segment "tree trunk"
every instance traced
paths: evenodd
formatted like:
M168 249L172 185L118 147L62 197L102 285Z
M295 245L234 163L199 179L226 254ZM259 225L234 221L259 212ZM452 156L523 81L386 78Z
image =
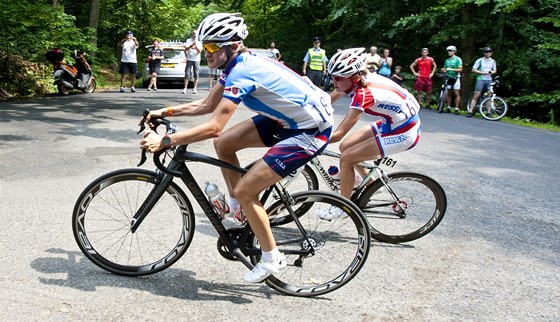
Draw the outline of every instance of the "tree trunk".
M476 33L469 30L465 35L461 43L461 56L463 63L463 70L461 82L461 104L465 111L470 102L467 102L471 92L473 91L474 85L471 69L475 59L475 41ZM474 4L466 4L463 8L461 18L461 24L464 26L471 26L475 8Z
M89 27L93 28L94 32L91 42L95 48L96 46L97 48L97 32L99 19L100 1L101 0L90 0L89 22ZM92 52L91 55L93 58L96 52Z

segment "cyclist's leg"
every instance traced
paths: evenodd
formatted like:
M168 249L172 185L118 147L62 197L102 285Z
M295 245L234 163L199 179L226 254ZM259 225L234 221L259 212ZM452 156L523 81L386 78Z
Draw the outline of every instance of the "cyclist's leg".
M276 269L281 269L286 266L286 262L280 254L273 237L268 216L258 198L259 193L269 186L285 177L295 170L302 166L318 154L322 152L327 145L331 134L331 127L322 132L304 133L297 131L284 130L277 132L260 132L271 136L268 138L264 137L263 142L269 142L279 140L266 154L251 167L234 188L234 194L237 198L261 247L263 264L258 265L249 273L245 275L245 280L251 282L258 282L267 277ZM275 265L275 269L268 269L269 265Z
M242 149L254 147L265 147L255 123L255 118L253 118L242 122L225 131L218 137L214 141L214 146L219 159L233 164L239 166L239 160L236 153ZM240 174L236 172L228 170L222 168L222 173L231 197L235 197L233 190L240 178ZM239 140L242 136L243 140Z
M362 161L379 159L382 155L380 150L380 146L374 131L371 125L367 125L358 129L340 143L340 148L341 154L339 162L340 162L340 195L350 199L354 185L354 165Z
M461 89L461 78L457 78L457 79L453 87L455 96L455 109L456 111L460 109L461 95L460 91Z
M481 94L481 91L478 91L475 89L472 100L469 102L468 103L468 111L469 113L473 113L473 112L476 108L476 104Z
M451 106L452 99L453 95L453 86L445 85L448 87L447 94L447 107L445 108L450 108Z
M239 202L247 219L261 246L261 250L267 252L272 250L276 247L270 226L267 214L258 198L258 194L274 183L283 178L278 174L266 163L262 159L257 161L243 177L238 182L234 189L234 194Z

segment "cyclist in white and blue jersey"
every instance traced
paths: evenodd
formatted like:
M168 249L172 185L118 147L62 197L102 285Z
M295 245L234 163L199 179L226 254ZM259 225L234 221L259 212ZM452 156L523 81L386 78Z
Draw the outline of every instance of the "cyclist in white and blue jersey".
M209 68L219 68L224 70L217 85L213 87L208 97L194 102L153 111L150 116L168 116L213 114L210 121L164 137L147 130L140 146L152 153L166 147L187 144L213 138L217 154L220 159L238 165L237 151L254 147L270 147L267 153L241 178L239 174L228 170L222 170L231 197L229 203L232 215L239 219L245 215L260 244L262 254L261 261L243 277L248 282L259 282L286 267L287 262L276 246L266 212L258 198L260 192L297 169L324 150L330 137L333 120L330 96L282 64L247 52L243 46L243 41L248 34L244 20L239 14L220 13L207 16L198 28L199 38L203 43ZM222 131L241 101L258 115L251 119L243 121L227 130Z

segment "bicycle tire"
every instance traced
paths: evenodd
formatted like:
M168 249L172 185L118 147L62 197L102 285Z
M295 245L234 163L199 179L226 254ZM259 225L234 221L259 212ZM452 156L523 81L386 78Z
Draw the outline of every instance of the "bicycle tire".
M498 96L488 97L482 100L479 106L479 111L483 118L491 121L495 121L499 120L504 117L507 113L508 109L508 105L504 99Z
M447 201L445 191L436 181L429 177L421 174L404 172L396 172L387 175L389 189L378 179L366 188L362 194L357 198L356 203L363 212L369 222L372 238L387 243L400 243L412 241L422 237L429 233L441 222L446 211ZM398 201L393 197L389 190L392 190L397 197ZM403 207L404 211L397 209L397 204Z
M307 163L300 172L291 180L283 179L279 183L292 194L296 192L314 190L319 190L319 184L318 179L312 168ZM271 226L282 225L293 220L290 215L282 217L279 216L270 221ZM265 210L280 199L276 192L274 190L271 197L270 195L264 203ZM296 215L300 216L307 212L312 205L313 204L307 203L295 208Z
M299 217L299 221L306 231L308 239L304 238L295 221L291 221L284 225L271 227L276 243L280 251L284 253L288 261L288 266L279 273L271 276L265 281L270 287L282 293L294 296L307 297L317 296L331 292L346 284L357 274L364 264L368 256L371 245L371 238L367 221L359 208L349 200L331 192L315 191L293 193L294 206L307 203L311 205L309 211ZM273 221L276 216L287 216L287 211L283 202L279 201L266 210ZM339 218L328 221L319 218L317 214L322 209L326 211L337 208L343 210L343 215ZM315 253L301 254L301 251L309 248L309 244L314 245ZM253 247L258 247L258 242L254 234L250 240ZM260 256L251 256L251 260L254 265L260 260Z
M140 276L156 273L172 265L183 256L190 244L194 233L194 214L191 203L179 186L172 181L163 195L139 227L133 234L130 230L131 219L146 198L159 181L158 176L155 172L139 169L125 169L112 172L100 177L87 186L78 198L73 211L72 222L74 237L83 254L96 265L112 273L127 276Z
M472 102L472 100L474 96L474 92L471 92L468 98L466 106L466 110L474 115L476 111L477 107L476 106L472 108L472 111L469 111L469 108ZM480 97L479 100L480 102Z
M440 94L438 98L438 104L437 111L441 113L446 104L447 100L447 93L448 89L446 87L440 91Z

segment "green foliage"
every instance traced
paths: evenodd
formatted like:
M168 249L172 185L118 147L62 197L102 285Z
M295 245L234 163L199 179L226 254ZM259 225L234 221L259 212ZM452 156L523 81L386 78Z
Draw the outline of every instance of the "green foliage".
M408 66L419 54L420 48L428 47L440 68L447 55L444 48L452 43L459 48L458 54L464 62L464 87L468 93L473 84L470 69L475 60L482 55L480 48L487 46L493 47L502 86L497 91L512 105L510 112L513 117L530 118L544 122L559 123L560 57L560 7L557 0L390 0L383 2L364 0L114 0L101 0L99 24L95 32L89 28L89 8L87 1L59 0L60 6L53 6L53 0L3 0L0 15L0 50L5 56L16 54L28 61L44 62L44 54L49 48L58 47L64 50L83 49L96 55L94 68L105 66L116 67L120 57L119 43L125 31L132 30L141 44L138 59L142 61L152 37L164 40L184 40L206 15L217 12L241 12L245 18L250 34L246 46L267 48L274 40L288 66L300 72L305 51L312 46L312 38L318 36L323 38L322 46L330 57L340 48L376 46L380 49L389 48L395 64L402 65L404 72L408 71ZM10 76L4 71L10 69L6 63L0 65L0 86L7 86ZM22 86L33 86L23 81L19 81L20 92L24 92ZM91 44L95 34L97 46Z
M66 51L77 49L92 50L88 41L92 31L88 29L81 29L75 26L75 17L65 14L62 7L54 7L50 4L41 1L19 0L3 0L3 9L0 13L0 38L4 41L0 42L0 49L7 52L16 53L27 60L38 62L45 62L44 54L51 48L60 48Z

